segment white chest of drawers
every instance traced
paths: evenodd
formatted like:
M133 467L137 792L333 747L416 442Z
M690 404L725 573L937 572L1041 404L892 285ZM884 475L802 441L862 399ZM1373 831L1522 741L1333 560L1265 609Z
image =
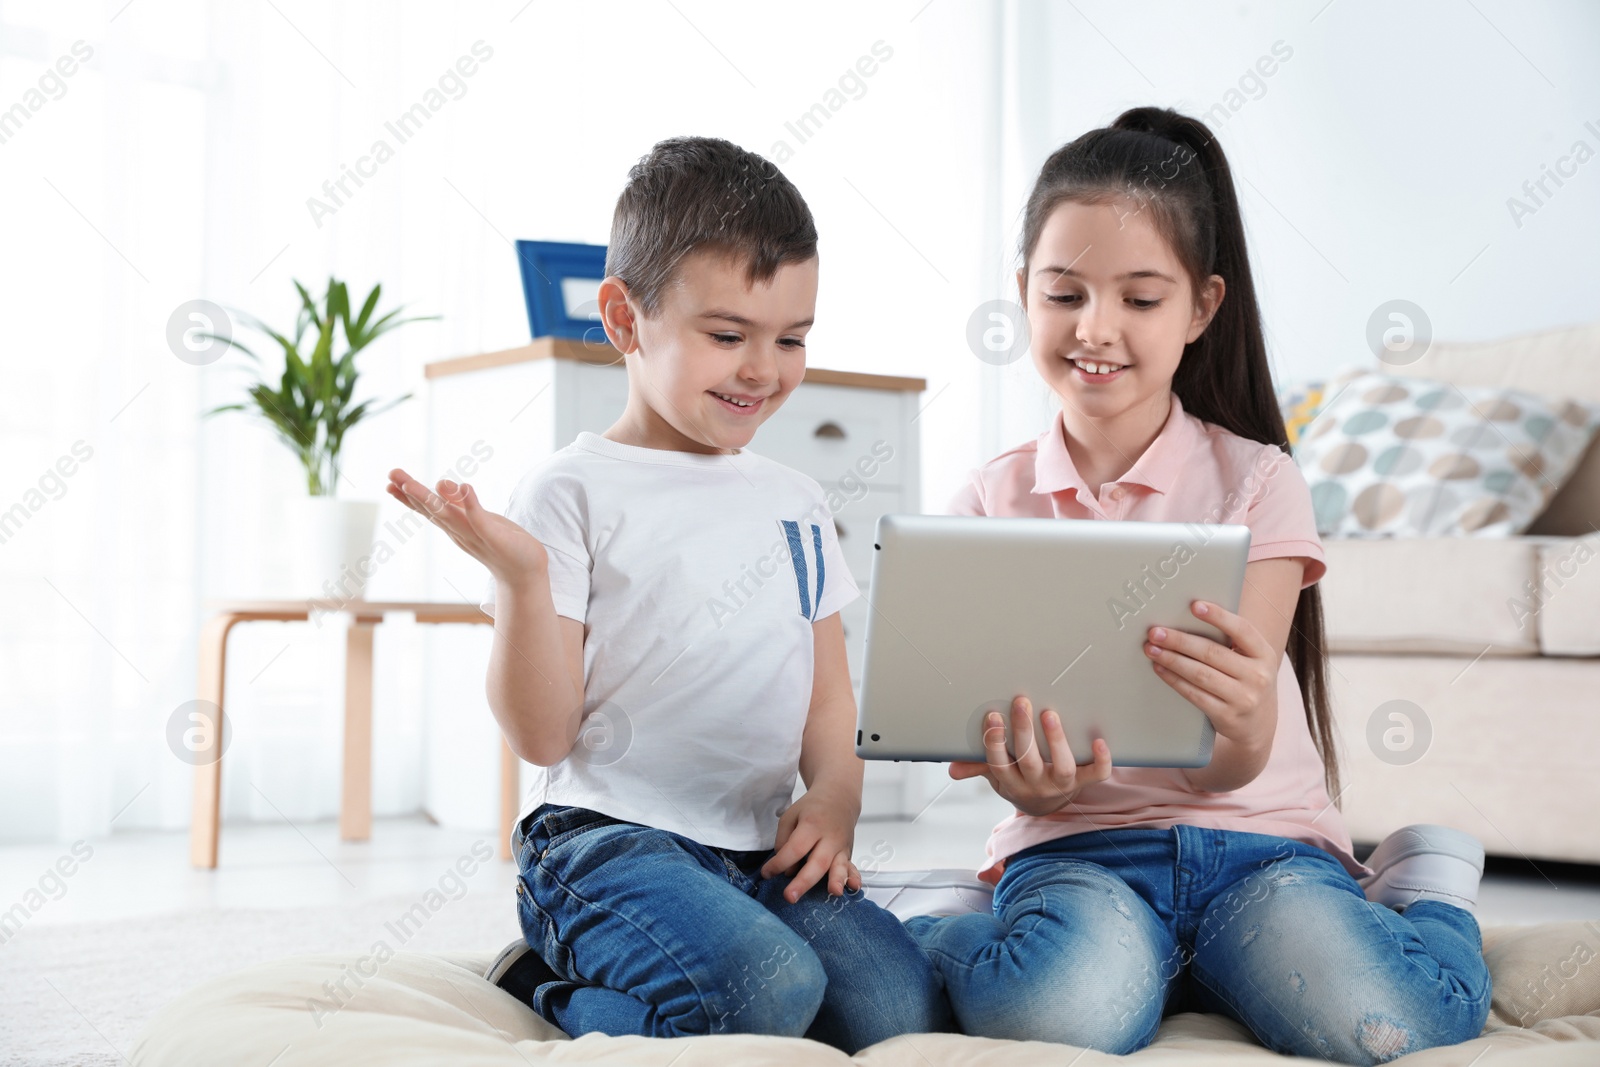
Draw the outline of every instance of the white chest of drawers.
M430 484L443 476L471 482L486 507L499 510L524 471L586 431L602 433L621 415L627 397L627 375L613 349L547 337L521 348L442 361L428 365L428 470L417 475ZM817 479L834 511L841 549L862 596L842 611L852 678L859 691L869 604L873 533L880 514L919 512L921 471L916 419L925 382L921 379L810 369L804 382L756 434L751 450ZM427 538L429 596L478 601L488 580L482 567L440 535ZM862 815L888 818L906 813L908 774L901 764L868 763ZM449 690L431 685L432 695Z

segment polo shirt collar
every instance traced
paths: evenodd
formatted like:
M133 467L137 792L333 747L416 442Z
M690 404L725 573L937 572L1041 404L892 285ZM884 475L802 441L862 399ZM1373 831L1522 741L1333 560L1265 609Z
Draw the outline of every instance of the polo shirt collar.
M1169 417L1152 443L1117 482L1143 485L1159 493L1167 493L1175 483L1197 440L1198 432L1192 419L1186 417L1177 393L1172 393ZM1095 496L1077 471L1066 446L1063 416L1059 411L1049 430L1040 436L1036 454L1034 493L1047 494L1075 489L1079 498L1093 500Z

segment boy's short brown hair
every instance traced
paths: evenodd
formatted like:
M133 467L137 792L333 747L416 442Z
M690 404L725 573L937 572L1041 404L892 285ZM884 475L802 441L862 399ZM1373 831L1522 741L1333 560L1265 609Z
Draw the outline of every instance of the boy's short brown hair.
M782 264L806 261L816 256L817 233L811 212L795 186L770 162L723 139L698 137L664 139L633 166L615 209L605 264L607 274L620 277L645 312L653 314L683 257L700 250L723 251L745 262L749 283L770 281Z

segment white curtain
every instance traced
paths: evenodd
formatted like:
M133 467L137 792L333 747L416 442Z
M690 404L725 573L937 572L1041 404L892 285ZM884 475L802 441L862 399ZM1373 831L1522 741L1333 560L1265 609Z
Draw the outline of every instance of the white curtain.
M390 467L424 471L427 361L526 343L527 327L511 239L529 237L605 243L612 204L629 167L657 138L686 133L718 134L780 160L818 214L824 275L810 357L816 366L928 377L924 505L937 508L981 453L978 392L986 374L962 342L969 310L994 293L1004 273L992 197L999 14L952 4L825 5L780 12L731 3L524 4L427 4L120 0L80 5L0 0L0 514L0 841L92 837L119 830L187 826L192 770L168 746L169 719L195 693L197 632L206 599L259 594L288 561L278 533L282 499L305 489L292 455L257 421L235 413L202 420L201 410L241 398L245 361L233 354L201 368L179 358L166 340L171 317L198 298L288 327L297 308L291 277L319 293L330 273L443 321L408 326L363 354L360 396L416 398L350 433L338 495L383 502L380 524L403 514L381 491ZM329 627L260 623L236 628L230 646L224 819L321 820L337 814L343 635ZM421 698L438 680L481 694L488 635L432 653L415 628L392 622L378 629L374 785L377 814L428 811L493 826L492 748L477 754L482 776L449 756L450 708ZM422 552L403 548L371 581L371 598L418 598L429 586ZM430 117L402 141L388 127L420 102ZM826 121L797 127L820 103Z

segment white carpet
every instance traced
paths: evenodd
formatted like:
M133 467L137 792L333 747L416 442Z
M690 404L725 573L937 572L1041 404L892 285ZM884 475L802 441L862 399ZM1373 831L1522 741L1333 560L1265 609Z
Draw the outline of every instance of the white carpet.
M182 991L216 976L271 959L304 952L347 951L370 952L380 940L393 950L424 951L497 950L520 934L512 890L495 898L479 887L455 901L441 895L382 898L359 905L287 910L207 910L121 922L28 925L0 950L0 1064L35 1067L109 1067L124 1064L133 1039L153 1013Z

